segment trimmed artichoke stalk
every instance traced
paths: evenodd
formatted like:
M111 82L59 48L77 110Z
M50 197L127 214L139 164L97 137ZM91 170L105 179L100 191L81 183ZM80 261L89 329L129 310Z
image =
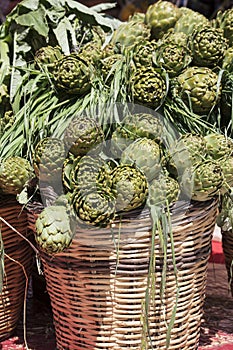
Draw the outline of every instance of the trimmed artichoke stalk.
M86 57L82 58L80 54L72 53L65 56L61 59L56 62L53 73L54 81L55 88L61 93L66 93L72 95L76 95L80 96L85 94L90 91L91 87L91 73L90 68L86 61Z
M60 204L59 203L51 206L45 207L38 217L35 225L36 229L36 233L35 238L37 243L41 250L42 250L49 254L54 254L59 253L63 251L70 246L75 231L74 216L72 209L70 205Z
M191 66L193 67L188 67L176 77L172 81L171 91L174 98L178 98L182 100L194 113L202 115L210 112L219 101L221 96L221 86L218 81L218 75L214 71L207 67L201 67Z
M146 175L147 181L151 181L154 178L158 177L162 170L161 163L161 149L159 145L153 140L145 138L139 138L129 145L122 153L120 160L120 164L128 164L132 165L134 164Z
M195 135L188 133L189 134L181 135L175 142L169 150L168 148L167 157L167 167L169 172L177 177L181 177L186 168L190 168L196 164L202 162L206 157L207 152L206 141L204 137L199 134Z
M91 191L82 195L79 191L74 195L73 206L74 204L74 209L79 219L85 224L89 224L95 226L104 227L111 223L114 219L115 215L115 198L111 195L103 190L104 191Z
M120 164L112 171L113 189L116 196L116 211L121 212L126 212L137 208L142 206L145 202L147 198L148 192L148 183L146 177L142 171L134 165Z
M195 166L188 168L186 168L183 174L181 181L181 189L182 193L186 195L190 199L198 201L206 201L211 199L217 195L219 195L223 185L224 179L221 167L216 161L212 160L208 160L200 163Z
M15 195L20 194L26 184L34 175L33 168L28 160L18 156L13 157L9 157L1 161L0 166L0 191L5 194L10 194Z
M114 32L111 40L110 43L114 45L119 44L123 47L130 48L134 47L134 46L143 41L148 40L149 40L150 36L150 28L144 23L139 21L135 21L131 20L132 21L125 22L121 24L120 25Z
M62 176L62 169L63 163L66 157L65 145L63 141L56 138L44 138L38 142L35 148L33 155L33 165L36 176L43 182L52 182L54 183L61 182Z
M151 33L151 38L156 39L158 39L162 37L170 28L174 27L175 24L181 15L180 10L177 6L168 1L167 1L160 0L155 3L149 6L146 12L145 17L145 23L150 27Z
M228 40L229 46L232 46L233 44L233 10L232 8L224 11L220 11L217 13L216 20L216 25L218 28L222 28L224 33L224 37Z
M196 29L195 29L190 37L190 42L189 42L192 53L193 59L193 65L204 67L208 67L212 68L217 66L221 66L226 51L228 47L227 41L223 34L223 30L214 28L209 25Z
M121 157L120 156L123 150L131 143L138 138L142 138L145 137L153 140L159 143L162 143L163 133L163 125L161 121L155 116L151 114L147 113L138 113L134 114L130 114L124 117L120 125L114 131L112 135L111 142L111 153L117 157Z
M195 28L202 27L209 24L209 20L202 14L187 7L181 7L180 10L180 16L178 20L176 22L174 26L174 31L177 32L182 32L188 35L192 34Z
M217 160L225 156L229 156L229 155L233 154L233 140L230 138L222 134L215 133L211 133L204 136L204 138L206 142L207 152L210 157L216 160Z
M59 60L63 57L63 55L61 47L57 46L54 47L49 45L45 47L42 47L36 51L34 58L34 62L35 68L42 70L44 70L45 67L50 71L52 72L55 65L55 62Z
M167 93L167 89L166 82L160 70L149 66L150 67L142 67L135 70L132 75L130 81L132 96L135 103L142 104L151 108L156 109L161 105Z
M76 115L71 121L65 131L63 137L64 142L67 150L71 153L76 156L82 156L88 153L96 153L100 152L103 146L104 134L102 128L94 118L82 115Z
M162 174L162 175L157 178L158 179L153 179L149 185L149 193L147 201L147 203L149 207L154 206L158 207L165 206L169 205L174 202L177 201L180 193L180 187L178 181L166 174Z

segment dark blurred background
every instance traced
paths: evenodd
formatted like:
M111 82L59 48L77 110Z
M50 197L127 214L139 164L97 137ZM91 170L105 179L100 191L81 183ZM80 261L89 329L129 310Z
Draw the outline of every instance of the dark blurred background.
M102 0L80 0L79 2L89 7L99 4L99 3L110 2L116 3L116 7L113 9L108 11L108 14L118 18L123 21L127 20L129 16L136 12L145 12L149 5L156 2L156 0L117 0L119 1L109 0L106 1ZM215 16L216 12L220 9L228 9L233 7L233 0L180 0L174 1L170 1L180 7L184 6L188 7L205 15L206 17L211 18ZM5 19L6 15L21 1L19 0L0 0L0 19L2 23Z

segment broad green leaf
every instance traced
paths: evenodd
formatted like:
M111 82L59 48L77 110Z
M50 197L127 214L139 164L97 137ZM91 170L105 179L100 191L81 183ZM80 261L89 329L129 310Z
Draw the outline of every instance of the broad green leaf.
M40 1L41 0L24 0L20 2L16 7L16 9L20 9L22 7L28 8L30 11L34 11L34 10L38 9Z
M111 9L117 6L117 3L115 2L113 3L101 3L90 7L93 11L98 12L103 12L107 10Z
M29 13L21 15L16 18L15 19L16 23L21 25L24 26L34 28L38 33L40 35L47 37L49 32L49 28L48 24L46 20L46 14L43 8L41 7L37 9L39 10L29 12Z
M67 30L71 25L68 19L67 18L63 18L62 22L61 20L57 27L53 29L55 35L57 39L59 45L62 49L62 50L65 54L69 54L70 52L69 41L67 33Z

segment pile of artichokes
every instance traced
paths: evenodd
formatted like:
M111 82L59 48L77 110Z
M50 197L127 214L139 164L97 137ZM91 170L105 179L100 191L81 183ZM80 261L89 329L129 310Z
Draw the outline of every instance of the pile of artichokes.
M160 0L147 8L146 13L134 14L125 22L105 17L94 9L78 10L74 16L69 16L70 10L64 9L62 25L66 25L66 41L59 37L59 27L49 27L47 44L44 37L39 40L32 41L32 48L28 51L28 38L25 33L25 52L18 53L22 63L15 66L11 56L13 31L17 11L9 15L8 23L1 26L0 67L1 82L0 91L0 192L4 195L13 195L22 200L22 193L35 178L38 187L53 187L57 193L56 201L42 211L37 220L37 241L43 250L53 254L63 250L70 245L77 224L97 227L111 225L116 217L132 210L140 210L146 207L162 210L178 200L208 201L216 196L227 197L233 186L232 126L233 48L233 10L219 11L215 18L210 20L197 12L184 7L180 8L168 1ZM117 113L112 106L123 106ZM174 134L170 134L168 124L172 126ZM137 106L138 112L134 112L132 106ZM3 62L7 56L6 70ZM38 10L44 5L39 1Z

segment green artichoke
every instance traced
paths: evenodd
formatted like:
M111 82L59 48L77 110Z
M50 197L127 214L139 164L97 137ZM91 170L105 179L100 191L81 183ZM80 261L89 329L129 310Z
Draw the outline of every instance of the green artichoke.
M181 32L187 34L185 35L189 35L197 28L201 28L204 26L209 24L209 20L202 14L187 7L181 7L180 10L180 15L174 26L174 31L177 32Z
M173 178L167 174L161 174L157 179L153 179L149 185L149 193L147 201L147 203L149 207L154 206L158 207L165 206L165 207L170 204L178 200L178 199L180 192L180 187L178 181Z
M120 157L123 150L131 143L138 138L142 138L145 137L153 140L159 143L163 142L162 141L163 135L163 125L159 118L151 114L147 113L138 113L134 114L129 114L125 116L112 135L111 142L111 151L116 157Z
M223 185L221 191L222 194L226 192L232 191L233 185L233 154L229 155L225 155L221 158L219 160L219 164L222 170L223 175L224 179Z
M228 40L229 46L232 46L233 44L233 10L232 8L224 11L220 11L217 13L216 20L216 24L217 28L221 28L222 29L224 33L224 37Z
M43 182L48 182L53 181L54 183L61 182L62 170L63 163L66 157L65 145L63 141L56 138L49 138L47 137L40 140L37 144L34 151L33 156L33 165L36 176Z
M212 198L217 195L219 195L223 185L224 179L221 167L216 161L212 160L204 161L199 163L192 167L186 168L183 174L181 181L181 191L192 200L201 201L206 201Z
M82 156L88 153L97 153L103 148L104 135L103 131L101 127L95 119L89 116L81 115L76 115L71 121L65 131L63 137L65 146L68 151L76 156Z
M120 160L120 164L128 164L132 165L134 164L143 172L147 179L147 181L151 181L152 179L157 177L160 173L162 169L161 166L161 149L159 145L153 140L146 138L138 138L132 143L127 147L123 150Z
M53 72L54 82L55 88L61 93L66 93L72 95L81 95L85 94L90 91L91 87L91 73L89 65L87 63L85 58L83 59L80 54L72 53L65 56L61 59L56 62Z
M218 75L214 71L207 67L201 67L191 66L193 67L188 67L176 77L173 80L171 84L171 90L173 98L180 98L193 112L201 115L209 113L219 101L221 96L221 86L218 80Z
M8 129L14 125L15 119L15 115L14 115L12 110L7 110L1 117L1 113L0 116L0 139ZM0 105L1 106L1 103ZM1 110L1 107L0 108Z
M150 29L145 23L138 21L130 20L132 21L124 22L114 31L111 41L109 42L114 45L119 44L123 47L130 48L134 47L134 46L143 41L148 40L149 40L150 36Z
M119 67L119 63L120 64L125 61L125 57L121 54L113 54L113 55L105 57L106 58L101 59L100 64L100 69L102 77L105 83L105 84L110 85L110 84L114 77L116 70L117 72L117 67Z
M64 186L68 182L67 191L70 186L73 191L79 192L83 195L90 191L95 192L105 190L106 193L111 193L112 184L111 173L112 169L108 162L104 160L99 156L93 156L86 155L82 157L74 160L73 164L70 163L66 164L66 168L63 169L64 173L66 170L66 178L68 177L68 181L64 182ZM68 168L68 164L71 166Z
M141 170L134 165L121 164L112 170L113 189L116 196L116 210L120 212L125 211L129 211L137 208L143 205L147 199L148 191L148 183L146 177Z
M16 195L20 193L23 189L26 184L30 179L34 177L34 172L32 166L28 160L18 156L10 157L3 159L0 163L0 190L5 194L11 194Z
M49 45L48 46L42 47L35 52L34 61L35 68L42 70L46 67L49 71L53 71L54 65L55 67L55 62L59 60L63 57L63 55L61 47L57 46L54 47Z
M154 39L158 39L162 37L164 33L168 32L169 29L173 27L181 15L180 10L177 6L168 1L167 1L160 0L155 3L149 6L145 14L145 23L150 27L151 31L151 37Z
M113 195L107 193L103 190L104 191L91 191L83 194L79 192L75 195L73 201L74 209L79 219L85 224L90 224L90 225L103 227L108 225L114 220L115 216L115 199Z
M204 67L208 67L212 68L216 66L221 66L226 51L228 47L227 41L223 34L223 30L214 28L209 25L203 27L195 29L190 37L190 46L193 58L193 65Z
M167 86L166 81L160 70L149 66L147 67L142 67L135 70L132 75L130 81L131 91L134 102L140 104L147 106L151 108L156 109L161 105L166 95L167 91Z
M229 155L233 154L233 140L223 134L217 133L211 133L204 136L204 137L206 144L207 152L210 157L216 160L217 160L225 156L229 156Z
M153 65L153 59L154 53L156 49L157 45L155 40L147 40L143 42L141 42L134 47L133 52L133 61L136 67L140 68L142 66L148 66Z
M154 55L154 61L156 65L166 70L170 77L176 76L183 70L191 63L192 59L191 53L187 46L180 45L175 43L160 39L157 44L157 48Z
M36 230L35 240L42 251L44 251L49 254L55 254L63 251L70 246L75 230L74 219L70 205L62 205L56 204L51 206L45 207L38 217L35 224Z
M194 134L186 133L188 134L181 135L167 151L167 167L169 172L177 177L182 175L186 168L189 168L202 161L206 158L207 150L205 137L198 134Z
M225 54L223 58L222 65L222 69L227 70L227 71L232 73L233 71L233 47L229 47L225 52Z

